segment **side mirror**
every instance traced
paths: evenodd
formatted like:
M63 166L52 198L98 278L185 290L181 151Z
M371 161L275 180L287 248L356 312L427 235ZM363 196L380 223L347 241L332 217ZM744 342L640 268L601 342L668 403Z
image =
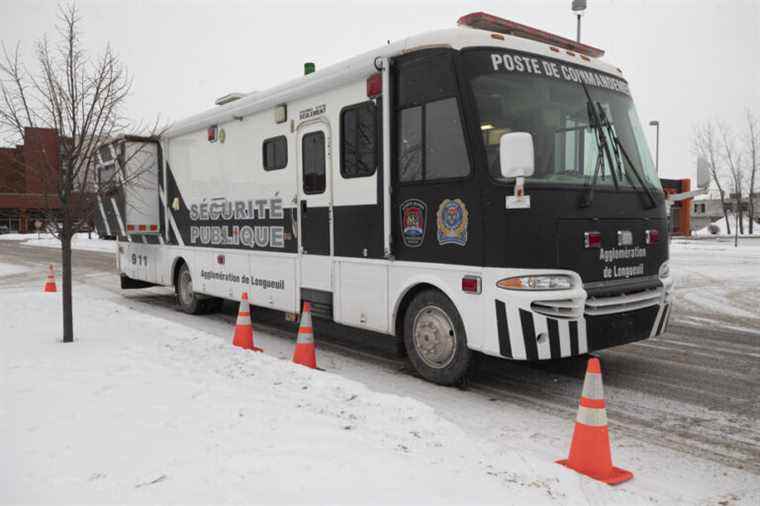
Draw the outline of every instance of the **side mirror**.
M710 183L710 170L709 163L705 157L699 157L697 161L697 187L701 189L709 188Z
M501 136L500 141L500 157L501 175L505 178L528 177L534 174L534 149L532 135L527 132L510 132Z

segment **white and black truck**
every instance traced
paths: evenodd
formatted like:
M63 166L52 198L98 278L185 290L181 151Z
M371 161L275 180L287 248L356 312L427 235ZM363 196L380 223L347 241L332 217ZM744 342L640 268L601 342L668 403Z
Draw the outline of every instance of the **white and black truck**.
M484 13L463 15L456 27L409 37L264 91L223 97L214 108L176 123L158 139L124 138L105 148L101 170L142 171L151 181L101 202L101 229L118 239L118 263L124 289L164 284L175 288L179 305L190 314L211 310L223 299L238 300L246 291L253 305L297 313L303 301L311 301L317 315L341 324L403 338L410 360L424 378L444 384L456 382L466 373L473 351L514 360L542 360L573 356L658 335L665 330L670 311L672 278L669 272L666 203L627 84L619 69L601 60L602 50ZM152 169L128 152L141 144L153 158Z

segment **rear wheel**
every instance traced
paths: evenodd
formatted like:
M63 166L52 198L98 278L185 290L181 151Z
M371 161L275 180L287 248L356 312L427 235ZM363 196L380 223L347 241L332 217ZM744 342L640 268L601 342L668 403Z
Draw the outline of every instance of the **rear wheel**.
M436 290L427 290L417 295L412 301L405 314L404 325L404 341L409 358L416 370L427 380L444 385L452 385L462 381L472 361L472 352L467 348L466 335L462 320L453 303L443 294Z
M194 292L192 278L187 264L182 264L177 275L175 290L179 307L185 312L189 314L200 314L204 312L205 306L205 302L199 295Z

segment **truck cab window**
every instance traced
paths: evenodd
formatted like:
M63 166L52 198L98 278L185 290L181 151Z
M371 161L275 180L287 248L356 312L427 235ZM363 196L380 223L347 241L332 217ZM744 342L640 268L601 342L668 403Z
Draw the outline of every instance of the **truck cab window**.
M319 131L305 134L302 140L303 174L303 191L307 194L319 194L325 192L326 181L325 172L326 168L325 151L325 136L323 132Z
M369 101L345 108L341 114L341 175L345 178L365 177L373 175L376 171L378 158L377 153L378 149L377 128L377 108L374 102Z
M399 117L398 164L399 182L430 181L466 177L471 172L464 140L462 127L456 98L451 97L430 102L426 104L401 110Z
M277 170L285 168L287 165L287 140L285 136L279 136L274 138L266 139L263 143L263 164L264 170L269 171Z

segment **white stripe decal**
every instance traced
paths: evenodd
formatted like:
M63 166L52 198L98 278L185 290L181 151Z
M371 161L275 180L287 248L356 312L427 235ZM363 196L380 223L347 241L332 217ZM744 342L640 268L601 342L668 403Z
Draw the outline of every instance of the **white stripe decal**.
M578 321L578 342L579 346L578 348L579 354L583 354L588 352L587 333L587 326L585 318Z
M579 406L579 408L576 421L587 426L600 427L607 426L607 418L605 409L590 408L582 406Z
M170 222L172 229L173 230L178 243L181 246L185 246L184 242L180 233L172 212L169 212L169 216Z
M111 202L114 209L115 215L117 219L122 236L126 236L128 241L131 242L132 240L129 234L126 233L122 219L116 203L115 198L111 197Z
M602 377L600 373L593 373L587 372L584 381L582 393L582 396L594 400L604 400L604 392L603 388Z
M105 226L107 235L111 236L111 231L110 227L103 203L103 202L100 196L97 197L97 198L99 209L101 214L102 220Z
M558 320L559 335L560 345L561 357L569 357L571 354L570 342L569 327L569 320Z
M532 312L536 338L537 337L543 334L543 338L537 341L537 348L539 360L552 358L551 353L547 322L547 318Z
M664 304L660 304L658 312L654 321L654 324L650 333L649 337L651 338L655 336L658 328L659 323L661 318L664 317L663 312L665 306Z
M518 359L527 359L526 354L525 345L521 322L518 308L513 304L506 304L506 312L513 358Z

